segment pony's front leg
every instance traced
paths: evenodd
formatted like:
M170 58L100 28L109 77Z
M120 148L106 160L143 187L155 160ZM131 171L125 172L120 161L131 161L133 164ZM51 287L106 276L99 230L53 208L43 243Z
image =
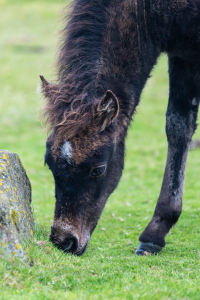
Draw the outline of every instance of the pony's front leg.
M168 142L168 153L165 171L161 190L154 214L152 219L142 234L139 239L140 243L136 253L138 255L143 255L147 252L154 254L160 252L165 245L165 237L171 228L177 221L181 213L186 163L190 143L194 132L196 128L196 124L199 102L199 97L198 87L195 83L195 78L199 78L199 72L192 65L188 66L187 62L178 58L172 58L169 60L170 90L169 102L166 117L166 131Z

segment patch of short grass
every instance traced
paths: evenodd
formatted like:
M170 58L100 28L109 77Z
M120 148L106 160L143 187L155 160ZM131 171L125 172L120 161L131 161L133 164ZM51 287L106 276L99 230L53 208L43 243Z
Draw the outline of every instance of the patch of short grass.
M183 210L180 220L167 237L167 247L157 256L138 257L134 255L138 242L138 238L152 216L160 189L166 160L167 146L165 131L165 112L167 105L168 87L167 61L165 56L161 57L143 93L142 98L127 137L125 167L122 179L117 189L110 198L90 242L87 252L81 258L65 254L52 246L48 239L53 218L54 204L54 186L52 176L43 161L46 135L42 129L38 115L42 103L35 92L39 82L39 74L43 74L48 79L54 77L53 63L56 51L57 33L61 25L59 21L65 1L50 1L0 0L0 45L1 49L0 62L0 148L18 153L32 183L34 213L37 226L35 240L23 245L29 259L29 264L22 262L15 258L10 259L0 258L0 299L31 299L146 299L150 300L161 299L194 299L200 300L200 252L199 247L200 225L200 183L199 178L200 150L190 151L188 159ZM197 130L196 137L200 137L200 131Z

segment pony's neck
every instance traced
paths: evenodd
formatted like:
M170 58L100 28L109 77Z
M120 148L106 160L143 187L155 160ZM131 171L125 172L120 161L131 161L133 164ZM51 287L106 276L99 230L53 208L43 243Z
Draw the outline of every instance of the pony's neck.
M111 90L115 93L122 105L121 106L125 108L124 114L127 113L130 119L139 101L141 92L152 69L161 51L161 42L156 34L156 27L157 25L153 19L154 16L152 7L147 0L139 1L119 1L117 5L108 10L109 12L109 21L102 41L100 67L96 79L96 86L100 86L103 93L107 90Z
M68 95L72 98L80 94L80 102L82 98L89 102L95 97L101 96L108 90L112 90L119 99L121 106L125 107L130 119L139 101L139 97L151 70L154 65L159 54L162 50L162 43L160 40L160 32L163 28L158 30L159 26L162 25L163 12L161 13L163 0L154 0L152 5L150 0L100 0L97 2L89 0L75 0L73 9L72 16L64 32L64 39L59 62L59 81L64 85ZM124 105L126 101L128 105Z
M98 74L96 78L96 86L104 84L104 92L108 89L112 90L119 98L122 98L123 106L127 99L129 103L126 106L127 111L131 111L130 116L131 118L135 108L139 102L140 94L153 67L160 53L173 51L175 46L177 51L183 52L182 43L176 41L183 39L182 32L182 25L188 9L192 10L192 5L188 5L188 1L176 0L155 0L151 1L147 0L126 0L122 1L114 0L112 7L108 8L109 20L102 41L100 66ZM195 11L195 4L194 6L193 10L193 14ZM194 26L190 26L192 29Z

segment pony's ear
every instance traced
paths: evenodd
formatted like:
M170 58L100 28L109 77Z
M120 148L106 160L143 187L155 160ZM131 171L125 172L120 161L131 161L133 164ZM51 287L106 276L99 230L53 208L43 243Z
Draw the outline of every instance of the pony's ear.
M47 125L47 130L50 131L58 124L59 124L62 119L62 110L60 114L60 112L59 108L60 102L55 100L59 99L58 98L59 94L59 87L58 85L49 83L41 74L40 78L42 82L42 91L41 91L45 99L45 102L43 108L41 109L42 117L44 124Z
M50 95L50 88L51 86L49 82L45 79L43 75L40 75L40 78L42 82L42 92L45 98L51 98Z
M101 127L101 131L102 131L112 123L117 116L119 112L119 103L117 98L113 92L109 90L108 90L100 102L97 107L97 116L96 120L97 122Z
M40 78L42 82L42 87L44 88L50 84L44 77L43 75L40 75Z
M45 76L40 75L40 78L42 82L42 91L44 95L45 98L49 98L49 99L53 98L53 97L55 93L58 89L58 86L50 83L43 77Z

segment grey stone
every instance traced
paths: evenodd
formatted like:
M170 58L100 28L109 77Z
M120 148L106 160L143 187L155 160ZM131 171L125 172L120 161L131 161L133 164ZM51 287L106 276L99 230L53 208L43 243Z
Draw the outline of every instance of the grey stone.
M29 180L24 169L20 160L17 154L8 152L4 150L0 150L0 255L4 255L26 257L21 245L22 242L26 239L32 239L34 234L34 222L32 213L31 208L31 185Z

